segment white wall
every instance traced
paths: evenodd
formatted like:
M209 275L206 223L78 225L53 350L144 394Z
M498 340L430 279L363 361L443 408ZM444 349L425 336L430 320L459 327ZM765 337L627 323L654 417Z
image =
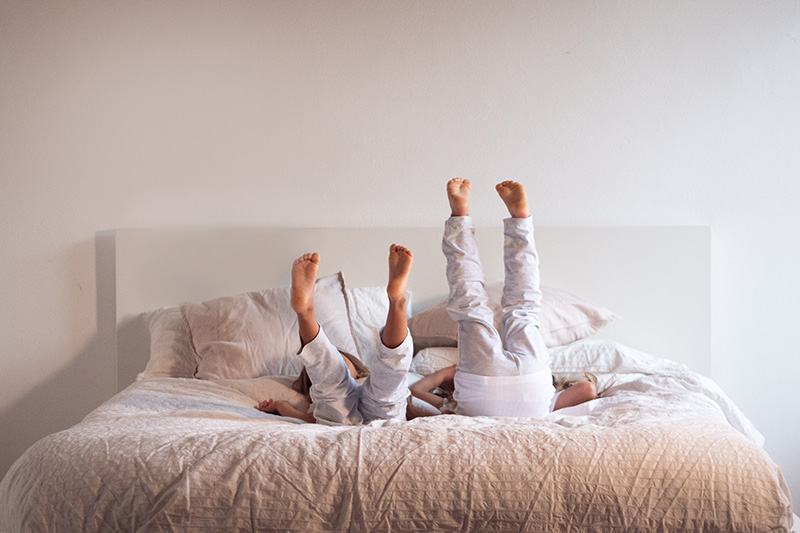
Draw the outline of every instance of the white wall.
M72 425L115 391L116 367L107 341L96 334L108 304L97 300L96 264L108 259L95 253L96 232L122 227L199 224L328 226L439 225L446 212L443 183L455 174L475 181L474 214L479 224L496 224L503 211L490 186L500 179L517 178L530 187L540 225L711 225L713 229L713 375L767 437L766 449L783 470L795 495L800 494L800 404L795 400L800 361L794 339L800 319L800 284L797 280L800 183L800 4L792 0L739 2L716 0L659 2L628 0L603 2L115 2L111 3L2 1L0 9L0 283L4 304L0 309L0 474L37 438Z

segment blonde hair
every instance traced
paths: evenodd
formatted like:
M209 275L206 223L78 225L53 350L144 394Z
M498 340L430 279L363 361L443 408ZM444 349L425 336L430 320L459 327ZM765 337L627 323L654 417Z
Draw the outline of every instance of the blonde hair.
M577 379L569 380L565 378L556 379L553 375L553 385L557 392L567 389L579 381L586 381L593 384L597 392L597 396L600 397L607 392L616 381L616 377L601 391L598 384L598 378L592 373L588 372L584 372L584 379Z
M299 376L292 384L293 389L304 396L311 403L310 393L310 389L313 384L304 365ZM360 359L349 353L337 348L340 354L352 363L356 371L356 379L364 378L370 374L370 370Z

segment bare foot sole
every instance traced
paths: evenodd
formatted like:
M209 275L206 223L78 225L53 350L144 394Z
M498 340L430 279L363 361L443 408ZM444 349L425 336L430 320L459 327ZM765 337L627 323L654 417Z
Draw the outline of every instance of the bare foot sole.
M395 244L390 245L389 260L389 280L387 286L387 293L390 300L394 300L405 299L407 283L413 261L413 254L408 248Z
M513 181L503 181L496 186L496 190L507 207L512 218L526 218L530 216L530 212L526 194L524 187L520 183Z
M447 191L448 199L451 209L451 216L469 216L469 202L471 190L471 183L468 179L454 178L447 183Z
M292 308L296 313L300 314L309 310L313 309L313 298L315 286L319 265L320 257L317 252L305 254L297 259L293 264L291 272L291 304Z

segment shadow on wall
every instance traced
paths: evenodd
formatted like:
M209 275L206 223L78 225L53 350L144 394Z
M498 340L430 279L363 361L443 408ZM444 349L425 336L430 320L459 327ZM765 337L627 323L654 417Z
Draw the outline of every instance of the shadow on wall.
M2 431L2 444L0 448L0 477L4 476L13 463L34 443L47 435L66 429L79 422L90 412L116 393L116 362L114 261L115 253L113 231L95 233L95 243L97 334L79 353L71 363L45 382L35 387L20 399L0 411L0 427ZM67 264L76 264L67 258Z

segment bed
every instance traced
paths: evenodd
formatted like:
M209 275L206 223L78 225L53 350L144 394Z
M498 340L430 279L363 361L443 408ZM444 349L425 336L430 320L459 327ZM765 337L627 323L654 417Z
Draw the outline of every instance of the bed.
M304 251L319 250L324 260L317 288L320 321L330 336L369 363L381 321L386 248L392 241L408 245L415 253L410 316L417 350L409 377L416 379L456 360L453 331L441 302L446 290L439 228L336 229L118 230L113 234L113 275L98 273L99 279L111 280L104 293L114 304L119 393L88 415L80 424L38 441L14 464L0 484L0 530L5 531L679 531L788 531L793 525L791 498L781 472L762 448L763 437L710 377L710 228L686 228L539 228L537 238L546 290L542 329L550 349L555 378L573 378L592 371L607 392L598 400L538 419L438 416L349 427L313 425L260 412L253 405L269 397L289 400L302 408L304 400L290 387L297 370L291 321L285 322L289 261ZM500 228L480 228L478 238L489 282L500 279ZM231 337L230 329L197 326L224 321L246 324Z

